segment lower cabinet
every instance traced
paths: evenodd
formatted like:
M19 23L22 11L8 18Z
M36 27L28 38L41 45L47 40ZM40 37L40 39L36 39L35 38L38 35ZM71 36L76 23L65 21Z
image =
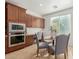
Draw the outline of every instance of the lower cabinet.
M23 48L27 47L33 44L34 41L33 36L35 35L27 35L25 40L25 44L17 45L18 46L9 47L9 39L8 35L6 36L5 37L5 52L6 54L14 51L19 50Z
M5 35L5 53L8 53L8 41L7 38L8 40L8 35Z
M32 45L34 42L33 36L35 35L27 35L26 38L26 46Z

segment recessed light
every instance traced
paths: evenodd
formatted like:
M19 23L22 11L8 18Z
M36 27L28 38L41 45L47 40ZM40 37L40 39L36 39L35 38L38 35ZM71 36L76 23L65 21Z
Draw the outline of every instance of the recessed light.
M40 6L43 6L43 4L40 4Z

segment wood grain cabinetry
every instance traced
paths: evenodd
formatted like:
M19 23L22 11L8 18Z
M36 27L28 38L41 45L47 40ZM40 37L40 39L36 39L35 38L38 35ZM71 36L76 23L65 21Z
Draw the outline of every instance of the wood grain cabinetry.
M36 23L37 23L37 27L41 28L42 23L41 25L41 19L39 18L35 19L37 20Z
M33 36L35 35L27 35L26 38L26 46L32 45L34 42Z
M7 36L5 36L5 53L9 53L23 48L31 45L35 42L34 41L33 36L35 35L27 35L25 39L25 44L15 46L11 47L9 47L9 39L8 41L9 37Z
M26 14L26 10L21 8L18 8L19 15L18 13L18 15L19 23L23 23L26 24L26 18L25 20Z
M8 37L9 36L5 35L5 53L8 53Z
M45 19L41 18L40 23L41 23L40 27L43 28L45 27Z
M32 16L28 14L27 13L26 18L27 22L25 23L27 23L27 27L32 27Z
M32 15L32 27L37 27L36 24L37 26L36 21L36 17L33 17Z
M8 22L11 22L22 23L26 24L27 27L42 28L44 27L44 22L43 18L37 17L27 14L26 13L26 9L22 8L12 4L7 3L7 9L6 7L7 11L7 18Z
M7 16L8 22L16 22L21 23L25 23L25 21L26 9L22 8L19 7L12 4L7 3Z
M9 4L7 4L7 18L9 22L18 22L18 8L16 6Z
M33 17L32 18L32 27L39 28L44 28L44 19L43 18Z

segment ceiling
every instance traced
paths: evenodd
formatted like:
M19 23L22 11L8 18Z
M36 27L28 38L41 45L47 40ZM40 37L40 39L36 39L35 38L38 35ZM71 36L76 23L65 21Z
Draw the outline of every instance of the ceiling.
M73 6L73 0L9 0L7 1L12 1L17 3L23 6L27 9L32 11L33 12L34 12L40 15L44 15L52 12L52 13L60 10L69 8Z

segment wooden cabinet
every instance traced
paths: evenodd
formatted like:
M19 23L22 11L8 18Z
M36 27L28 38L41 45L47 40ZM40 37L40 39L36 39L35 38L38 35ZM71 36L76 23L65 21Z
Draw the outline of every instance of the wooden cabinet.
M37 27L36 22L37 21L35 17L32 16L32 27Z
M32 16L27 14L26 17L27 23L26 21L27 25L25 26L29 27L32 27Z
M32 45L34 42L33 36L35 35L27 35L26 38L26 46Z
M7 16L8 22L12 22L25 23L26 22L25 17L26 13L26 9L19 7L18 6L7 3Z
M39 18L37 18L37 27L41 28L41 19Z
M39 23L38 22L37 18L33 16L32 17L32 27L37 28Z
M40 27L43 28L45 27L45 19L41 18L40 23L41 23Z
M25 39L25 44L15 46L11 47L10 48L8 42L9 44L9 38L7 34L5 37L5 53L9 53L23 48L31 45L35 42L34 41L33 36L35 35L27 35Z
M37 28L44 28L44 19L43 18L33 17L32 18L32 27Z
M25 20L24 22L26 14L26 10L21 8L18 8L18 12L19 12L18 16L19 22L23 22L24 24Z
M8 51L8 35L5 35L5 53L9 52Z
M7 18L8 22L21 23L26 24L26 27L41 28L44 28L44 22L43 18L32 16L28 14L26 14L26 9L22 8L12 4L7 3L7 9L6 7L7 11Z
M15 6L11 4L7 4L7 18L9 22L18 22L18 18L17 20L18 16L17 18L18 12L18 8Z

